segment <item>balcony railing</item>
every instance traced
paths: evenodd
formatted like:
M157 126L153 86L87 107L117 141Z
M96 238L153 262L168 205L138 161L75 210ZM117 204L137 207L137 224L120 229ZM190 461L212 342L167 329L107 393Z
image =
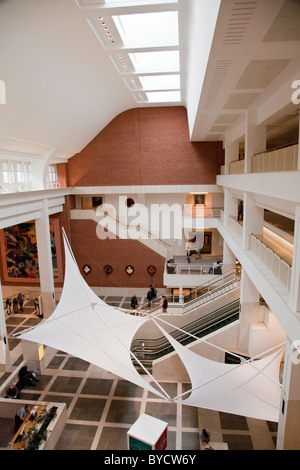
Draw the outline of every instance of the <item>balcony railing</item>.
M238 237L242 239L243 237L243 227L234 217L230 216L228 218L228 227L233 230Z
M272 250L264 243L258 239L255 235L251 234L251 239L250 248L255 254L263 263L267 268L269 268L276 278L289 290L290 288L291 274L292 268L277 254Z
M182 264L176 264L166 263L165 274L183 275L201 275L212 274L210 275L222 274L222 265L220 264Z
M251 173L269 172L286 171L294 171L298 170L298 144L296 144L274 149L270 151L266 151L255 154L251 158ZM245 160L236 160L222 166L221 169L221 175L230 174L243 174L245 171Z
M265 172L288 171L294 171L298 169L298 143L297 145L287 146L289 147L280 148L267 152L262 152L252 156L252 173Z

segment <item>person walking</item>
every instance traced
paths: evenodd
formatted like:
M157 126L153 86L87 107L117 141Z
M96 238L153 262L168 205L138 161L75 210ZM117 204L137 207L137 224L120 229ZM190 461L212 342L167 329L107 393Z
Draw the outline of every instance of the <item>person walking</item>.
M167 310L168 306L168 302L166 296L161 297L163 298L162 311L165 313Z

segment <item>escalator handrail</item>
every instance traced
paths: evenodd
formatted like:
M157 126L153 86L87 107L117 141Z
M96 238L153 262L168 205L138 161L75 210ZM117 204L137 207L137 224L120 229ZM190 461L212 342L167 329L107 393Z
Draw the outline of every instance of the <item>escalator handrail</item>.
M184 328L187 329L195 325L195 328L197 328L197 324L200 326L208 322L213 318L210 317L215 317L216 320L225 314L225 318L229 317L232 313L236 314L240 307L240 303L239 299L238 299L223 306L192 322L184 326L181 330ZM154 347L155 348L160 346L167 342L166 338L164 336L152 340L138 339L134 340L131 346L131 351L137 351L137 348L144 344L144 351L145 349L145 345L148 341L148 344L152 342L153 346L148 345L148 348ZM175 327L174 331L169 334L176 338L176 333L179 331L178 335L185 335ZM186 334L188 337L191 332L187 330ZM222 311L219 315L216 316L217 312L219 312Z

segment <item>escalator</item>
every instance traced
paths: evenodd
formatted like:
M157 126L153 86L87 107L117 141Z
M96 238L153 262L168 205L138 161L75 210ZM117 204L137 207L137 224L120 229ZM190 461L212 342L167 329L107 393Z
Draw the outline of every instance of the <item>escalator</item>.
M170 333L171 336L183 345L187 345L239 319L240 305L239 299L225 305L218 309L188 324L184 328L176 329ZM151 371L153 361L175 351L164 336L157 339L136 339L132 344L131 351L138 360L138 361L133 358L133 363L138 371L142 372L143 370L139 362L148 370Z

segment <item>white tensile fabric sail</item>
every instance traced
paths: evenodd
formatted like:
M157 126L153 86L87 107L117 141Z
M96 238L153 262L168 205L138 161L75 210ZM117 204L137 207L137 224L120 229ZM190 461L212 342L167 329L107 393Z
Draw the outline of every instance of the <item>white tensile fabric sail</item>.
M278 421L281 389L279 382L279 371L282 354L282 349L264 358L235 365L212 361L197 354L183 346L175 340L155 321L156 324L167 338L181 359L189 374L192 384L190 395L184 400L183 404L255 418L271 421Z
M130 315L108 305L99 298L83 279L71 250L64 232L65 274L63 291L59 303L51 316L35 327L17 334L18 338L46 345L67 352L148 390L164 399L171 399L152 376L152 380L157 384L159 391L150 385L136 370L132 362L130 348L134 335L147 319ZM278 382L281 354L276 353L260 360L239 365L224 364L207 359L196 354L173 339L157 322L163 321L156 317L153 321L169 341L181 359L190 376L192 384L190 395L182 403L187 405L278 422L281 385ZM172 398L175 402L185 394Z
M126 314L106 304L96 295L83 279L69 247L64 233L65 261L65 274L64 285L59 303L51 316L32 329L19 333L18 338L50 346L64 351L113 373L118 376L149 390L159 396L165 398L167 394L159 392L138 373L131 361L130 346L135 333L147 319Z

